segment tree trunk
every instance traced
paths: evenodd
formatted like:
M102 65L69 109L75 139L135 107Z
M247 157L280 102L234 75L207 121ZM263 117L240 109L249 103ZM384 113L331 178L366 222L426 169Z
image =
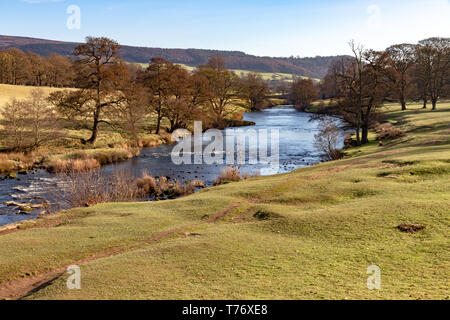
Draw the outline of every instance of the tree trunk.
M157 121L156 134L159 134L160 130L161 123L161 119L160 112L158 112Z
M423 109L427 109L427 102L428 104L427 98L423 98Z
M436 110L437 103L437 99L436 98L432 98L432 110Z
M361 111L359 108L357 118L356 139L356 142L358 146L361 145L360 131L361 127Z
M156 134L159 134L161 125L161 118L162 108L161 95L159 92L158 96L159 98L158 102L157 117L157 121Z
M362 135L361 144L367 144L369 142L368 137L369 130L367 125L363 125L362 128Z
M100 113L97 109L94 114L94 121L92 129L92 133L91 137L86 141L91 144L95 143L96 139L97 139L98 131L99 117Z
M406 102L404 98L403 97L400 99L402 110L403 111L407 110L406 106Z

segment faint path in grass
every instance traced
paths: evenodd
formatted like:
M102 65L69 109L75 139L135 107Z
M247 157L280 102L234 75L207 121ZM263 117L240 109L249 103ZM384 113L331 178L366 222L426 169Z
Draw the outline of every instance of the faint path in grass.
M23 278L7 282L0 286L0 300L14 300L22 298L43 288L50 284L53 281L63 275L70 265L80 265L99 259L109 257L150 244L155 243L163 239L179 234L203 225L213 223L244 203L242 202L236 202L225 209L218 212L213 215L208 219L200 223L192 224L178 228L171 229L157 234L142 241L136 242L132 244L124 246L112 247L100 252L94 254L89 257L71 263L63 267L53 270L49 272L33 276ZM46 226L50 228L56 226L61 223L60 221ZM5 230L3 234L21 230L19 228L14 230Z

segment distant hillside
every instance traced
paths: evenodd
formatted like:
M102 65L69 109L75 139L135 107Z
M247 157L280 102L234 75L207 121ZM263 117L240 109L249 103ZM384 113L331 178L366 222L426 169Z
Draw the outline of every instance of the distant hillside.
M222 55L226 59L227 68L270 73L281 73L292 74L314 78L324 78L330 64L335 60L340 58L340 56L304 58L283 58L261 57L245 54L247 53L236 51L226 51L195 49L172 49L154 48L123 46L121 52L122 57L128 62L147 63L153 57L162 57L171 62L194 66L204 63L212 56L218 54ZM26 52L29 51L45 56L53 53L70 56L78 43L66 42L22 37L6 36L0 36L0 49L5 49L13 47L18 48Z

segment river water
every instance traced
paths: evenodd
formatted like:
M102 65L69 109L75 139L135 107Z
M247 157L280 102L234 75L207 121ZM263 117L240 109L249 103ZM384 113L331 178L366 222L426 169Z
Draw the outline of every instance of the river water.
M239 166L241 173L268 175L289 172L298 168L318 164L321 160L320 155L313 144L320 125L320 121L312 119L312 114L299 112L288 106L282 106L258 112L244 114L244 120L255 122L255 126L238 128L244 132L248 130L254 130L267 129L269 140L274 131L279 133L279 162L276 166L272 164L251 164L247 162ZM106 166L101 169L105 175L113 174L118 170L123 170L139 177L145 170L156 177L165 176L182 182L195 179L202 180L208 185L212 185L213 181L227 165L223 164L185 164L177 165L173 163L171 156L174 145L163 145L158 147L144 149L139 156L118 164ZM0 180L0 226L23 220L37 218L37 212L25 215L18 214L18 210L12 207L6 207L3 203L7 201L27 202L38 203L45 199L54 199L52 193L57 185L58 179L55 175L41 170L25 175L18 175L18 180ZM224 131L224 136L237 135L233 127ZM268 154L270 157L271 146L269 143L268 148ZM207 145L210 141L205 140L203 144ZM219 155L220 158L224 158L225 154ZM237 144L234 149L238 149ZM343 141L344 133L341 140Z

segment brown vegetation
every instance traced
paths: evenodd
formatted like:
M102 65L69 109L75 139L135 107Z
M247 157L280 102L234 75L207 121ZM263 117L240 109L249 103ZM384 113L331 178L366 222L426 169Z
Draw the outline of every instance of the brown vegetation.
M291 87L290 98L291 101L296 107L299 111L304 111L306 107L310 106L311 103L318 98L318 91L316 87L311 79L298 79L293 83Z
M29 152L43 146L51 141L57 141L62 135L61 129L59 125L56 117L54 108L46 102L46 98L42 90L38 89L31 90L30 97L21 100L13 99L1 110L0 115L2 119L3 128L1 132L4 137L3 143L7 151L24 152Z
M322 120L320 126L319 133L315 135L315 144L316 148L320 151L322 155L325 160L337 160L343 158L343 153L339 149L339 143L340 129L330 120Z
M213 183L215 186L231 182L237 182L235 181L245 180L254 177L258 177L259 175L260 174L255 174L251 175L247 173L246 173L242 175L241 174L238 168L233 166L228 166L222 170L219 176L215 179Z
M251 111L257 111L263 109L265 105L267 97L270 93L268 85L266 81L264 81L260 75L253 73L249 73L243 80L243 92L242 94L243 98L247 100Z
M194 193L197 189L206 187L204 183L198 180L191 181L187 181L183 184L175 180L169 180L165 177L155 178L148 173L144 173L140 178L136 178L127 172L122 170L116 170L113 175L109 176L102 174L100 170L83 165L83 160L74 160L74 163L78 161L79 167L75 166L64 171L60 171L59 176L61 183L55 191L60 197L65 202L72 207L90 206L101 203L110 202L125 202L149 200L163 200L172 199Z
M377 134L376 139L379 141L391 140L399 138L405 136L406 133L401 129L396 127L389 123L385 123L385 124L376 125L375 130Z
M47 86L58 87L70 87L74 85L74 75L71 71L71 60L62 55L52 54L46 57L42 57L35 53L25 53L19 49L15 48L10 48L6 50L0 50L0 83L4 84L21 85Z

